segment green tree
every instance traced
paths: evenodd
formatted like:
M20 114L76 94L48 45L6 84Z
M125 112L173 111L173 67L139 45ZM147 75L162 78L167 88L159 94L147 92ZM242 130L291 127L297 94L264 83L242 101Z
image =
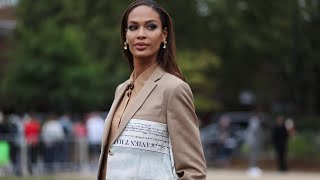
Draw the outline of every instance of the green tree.
M224 110L233 110L241 108L237 97L242 90L251 89L257 96L257 102L271 108L272 102L293 102L302 112L315 113L320 102L319 93L320 86L319 79L319 39L317 34L319 30L320 4L318 0L285 1L227 0L178 0L174 1L159 1L173 17L177 44L177 56L180 66L195 94L195 104L200 111ZM2 96L7 98L3 104L12 108L28 109L33 108L51 109L64 108L78 110L98 109L107 110L113 98L115 86L129 77L129 69L124 58L121 54L120 33L120 22L122 14L131 1L101 0L94 1L80 0L76 2L59 0L52 2L21 0L17 10L17 27L13 35L11 60L6 70L5 77L2 83Z
M283 1L227 0L201 0L202 8L207 9L201 16L205 21L206 27L203 33L199 33L197 37L203 40L202 44L216 54L222 59L220 82L218 87L222 102L231 109L235 109L241 107L237 101L239 93L244 89L250 89L254 91L257 96L257 103L262 104L266 104L269 108L273 102L292 102L299 109L301 113L305 112L314 113L319 102L318 84L319 78L319 63L315 60L319 55L319 42L316 33L319 29L319 2L310 0L300 1L293 1L287 0ZM203 35L208 36L205 42Z
M219 58L211 53L205 50L198 52L184 51L180 52L177 58L179 64L182 71L183 71L186 78L193 91L194 97L194 101L196 108L197 112L210 112L218 110L221 108L221 104L216 100L217 80L217 76L219 68L221 63Z
M110 74L118 69L113 67L117 63L113 63L106 54L101 54L102 48L106 50L108 46L102 46L106 39L95 42L95 35L99 36L99 33L90 31L91 27L94 30L97 25L93 26L95 20L89 18L90 13L86 6L86 1L82 0L75 2L59 0L50 2L22 0L19 4L17 11L17 27L14 33L12 42L13 46L11 55L12 59L7 69L2 85L2 91L5 96L5 106L10 109L15 110L27 110L31 109L41 111L55 110L59 111L66 110L72 110L77 111L82 110L103 109L107 109L112 100L114 93L107 90L115 87L116 82L123 71L118 72L115 78ZM101 47L100 49L94 48L90 47ZM89 24L87 27L84 22ZM111 73L107 70L112 70Z

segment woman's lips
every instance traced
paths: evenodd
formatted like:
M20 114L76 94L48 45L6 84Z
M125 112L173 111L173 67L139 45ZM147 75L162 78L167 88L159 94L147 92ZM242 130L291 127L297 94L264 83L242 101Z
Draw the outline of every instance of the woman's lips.
M135 43L134 46L137 48L135 49L142 50L143 50L147 48L148 46L148 44L143 42L137 42L139 43Z

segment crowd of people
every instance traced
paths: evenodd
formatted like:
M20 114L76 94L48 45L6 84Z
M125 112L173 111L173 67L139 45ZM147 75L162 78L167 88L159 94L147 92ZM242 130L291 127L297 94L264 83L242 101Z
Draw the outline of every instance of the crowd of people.
M54 113L43 114L27 113L23 115L13 114L9 114L5 115L0 112L0 146L1 156L8 156L7 164L9 164L13 173L18 175L22 174L24 161L27 173L32 174L36 173L41 169L46 172L61 169L73 168L81 169L85 168L89 169L96 170L98 162L103 131L105 114L96 112L91 112L80 116L72 115L67 113L58 115ZM249 120L245 132L245 144L248 149L248 169L247 173L251 176L258 176L262 172L257 163L262 149L265 136L261 119L258 114L253 114ZM287 119L282 115L278 115L270 130L270 140L273 145L274 149L277 167L279 171L287 171L287 166L286 159L288 138L295 134L293 120ZM222 116L218 122L216 133L217 142L216 149L217 159L226 160L231 154L236 145L234 139L236 131L232 130L230 119L226 116ZM0 169L5 163L3 159L7 159L2 157L0 160ZM8 153L3 150L6 145ZM25 147L25 157L23 150Z
M0 162L0 166L10 166L13 173L19 175L23 173L24 167L28 174L34 174L41 170L48 172L58 169L75 168L83 168L84 164L88 168L96 168L98 162L105 115L97 112L93 112L79 116L73 116L67 113L59 115L55 113L44 114L28 113L23 115L13 114L4 115L0 111L0 147L5 151L4 147L7 147L7 153L0 156L8 156L7 161Z
M267 142L271 143L271 147L273 147L274 152L275 162L278 171L283 172L287 171L288 167L287 162L288 147L288 143L289 137L295 135L295 127L294 123L292 119L288 118L281 114L276 116L273 123L263 121L261 118L261 114L254 112L248 120L248 124L243 128L236 127L240 124L231 124L231 119L226 115L222 116L219 120L217 126L217 132L216 136L218 139L216 145L216 158L224 160L223 162L228 162L228 161L236 147L244 146L248 156L248 167L247 174L253 177L257 177L261 175L262 171L258 164L259 159L261 159L262 152L265 147Z
M206 158L208 164L217 167L225 167L232 164L233 160L243 161L245 157L247 162L241 164L248 167L246 172L249 176L256 177L261 175L264 167L261 167L261 160L270 158L270 154L274 160L274 167L280 172L284 172L288 170L287 160L289 139L295 135L295 125L292 119L280 113L273 116L259 111L254 111L250 112L226 112L214 117L214 121L201 129L202 141Z

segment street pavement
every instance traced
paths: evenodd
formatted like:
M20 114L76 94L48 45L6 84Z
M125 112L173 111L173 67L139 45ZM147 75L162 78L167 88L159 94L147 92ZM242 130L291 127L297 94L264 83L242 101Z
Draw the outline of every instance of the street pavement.
M311 172L313 173L307 172L293 172L281 173L274 171L263 171L261 175L262 176L255 177L251 177L247 175L246 171L236 170L228 170L222 169L224 170L218 169L208 169L207 174L207 180L250 180L254 179L261 180L320 180L320 172Z
M261 176L257 177L251 177L247 175L246 171L242 170L226 169L216 169L210 168L207 172L207 180L320 180L320 172L314 172L290 171L286 173L281 173L274 171L270 170L262 172ZM64 173L57 175L52 178L52 180L58 180L62 179L67 180L89 180L96 179L96 174L92 172L84 172L80 173ZM2 180L1 178L0 176L0 180Z

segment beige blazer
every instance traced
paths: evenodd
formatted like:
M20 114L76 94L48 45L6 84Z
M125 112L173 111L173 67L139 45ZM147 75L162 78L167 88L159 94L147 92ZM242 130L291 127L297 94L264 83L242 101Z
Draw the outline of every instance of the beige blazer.
M114 143L126 126L130 119L147 119L153 121L167 124L170 140L172 145L172 149L175 167L180 180L202 180L206 179L206 165L200 140L198 122L193 103L193 96L189 85L180 79L166 72L159 66L152 74L133 102L132 108L125 113L115 136L111 141L108 148L108 137L111 126L111 122L117 106L126 90L129 80L119 85L116 90L115 97L105 122L103 137L101 147L101 152L97 177L98 180L105 180L106 178L107 161L109 151L110 145Z

